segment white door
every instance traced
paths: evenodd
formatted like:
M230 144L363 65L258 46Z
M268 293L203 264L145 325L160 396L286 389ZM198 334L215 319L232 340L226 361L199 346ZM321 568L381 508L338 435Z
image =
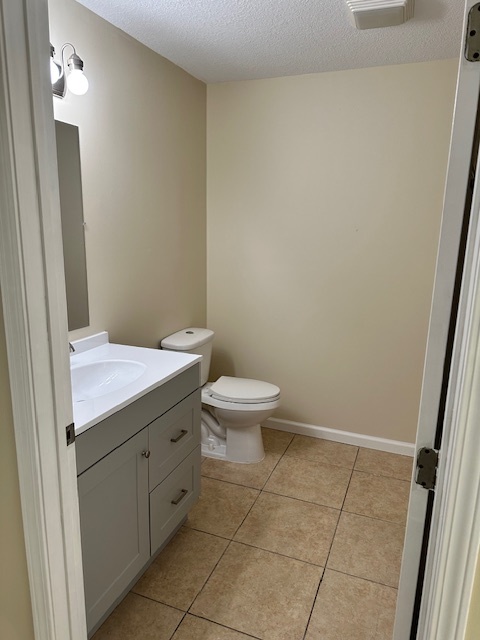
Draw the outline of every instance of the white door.
M66 427L72 422L65 287L64 282L58 180L56 161L52 93L49 75L49 48L47 0L0 0L0 287L3 304L23 522L35 637L36 640L86 640L86 628L76 473L75 446L67 446Z
M439 450L439 463L435 490L428 490L412 481L404 553L399 588L394 640L414 638L421 640L464 638L459 625L460 603L449 612L450 624L436 628L432 615L448 577L440 568L446 561L447 548L456 556L457 551L454 547L465 543L451 538L455 524L445 518L449 501L453 499L455 478L454 469L462 459L464 438L470 425L460 422L460 402L467 403L472 400L473 386L467 396L465 372L474 350L473 335L476 319L473 313L476 291L476 259L478 248L477 226L479 205L476 169L478 148L477 116L480 80L480 18L480 3L467 0L460 56L459 72L442 223L428 338L416 445L418 454L420 449ZM461 593L465 578L458 574L456 592ZM468 588L463 595L463 608L468 599ZM475 507L464 505L466 511ZM469 535L467 522L465 534ZM440 574L444 582L439 584Z

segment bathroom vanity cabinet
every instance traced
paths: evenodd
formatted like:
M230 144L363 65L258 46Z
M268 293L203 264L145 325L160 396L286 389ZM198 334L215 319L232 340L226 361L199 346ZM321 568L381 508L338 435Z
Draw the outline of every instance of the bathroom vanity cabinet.
M88 632L92 634L149 564L179 526L198 497L200 488L200 412L199 365L196 364L78 436L76 442L78 483L82 545Z

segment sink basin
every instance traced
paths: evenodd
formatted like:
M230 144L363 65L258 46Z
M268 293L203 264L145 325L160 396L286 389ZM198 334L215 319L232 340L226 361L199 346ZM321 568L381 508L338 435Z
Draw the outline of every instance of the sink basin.
M135 381L144 373L147 368L145 364L139 362L127 360L102 360L94 362L80 365L71 366L72 392L74 402L81 402L102 396L117 390L121 389Z

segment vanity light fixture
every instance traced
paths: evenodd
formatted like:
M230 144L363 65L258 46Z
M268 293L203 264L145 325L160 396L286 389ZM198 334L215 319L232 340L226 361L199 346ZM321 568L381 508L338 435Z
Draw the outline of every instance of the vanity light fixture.
M83 61L77 54L74 46L70 43L67 43L62 46L61 53L61 64L54 59L55 51L54 47L50 44L50 70L53 95L61 98L65 97L67 87L74 95L82 95L86 93L89 85L88 80L83 72ZM65 62L64 54L66 47L71 47L74 51ZM66 64L68 68L68 73L66 73Z

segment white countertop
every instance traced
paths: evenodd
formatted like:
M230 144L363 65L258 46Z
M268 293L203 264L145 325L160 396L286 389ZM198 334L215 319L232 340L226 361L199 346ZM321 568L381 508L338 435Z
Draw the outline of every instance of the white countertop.
M88 429L149 392L170 380L183 371L201 361L201 356L177 352L108 343L108 332L103 332L94 336L73 342L75 352L71 356L71 366L91 363L104 360L127 360L140 362L146 365L146 370L137 379L120 389L95 398L73 403L75 434L79 435Z

